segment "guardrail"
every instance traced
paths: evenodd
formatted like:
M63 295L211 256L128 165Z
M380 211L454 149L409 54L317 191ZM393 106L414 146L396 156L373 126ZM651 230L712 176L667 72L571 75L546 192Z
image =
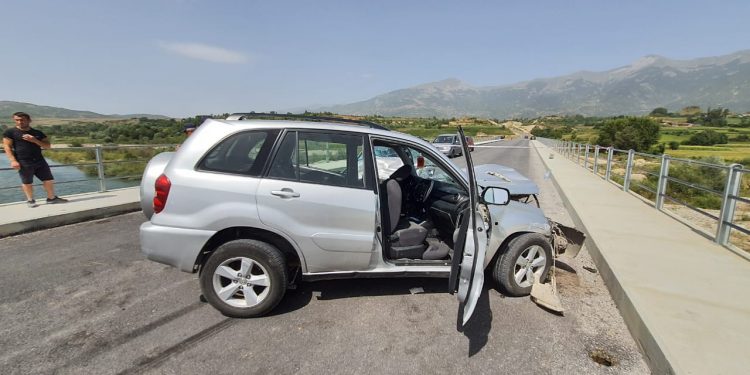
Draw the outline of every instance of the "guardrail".
M88 186L85 188L76 188L65 194L93 192L104 192L113 187L124 187L122 181L131 181L133 186L139 182L146 164L155 155L161 152L174 150L176 145L171 144L167 145L114 145L87 147L75 147L53 148L44 151L46 158L55 162L50 164L55 180L56 186L74 185L79 186ZM76 178L59 178L61 174L55 172L66 167L73 167L81 171ZM5 181L11 186L0 186L0 194L12 189L20 190L19 185L21 181ZM17 171L11 168L0 168L0 172L9 171ZM96 185L92 190L91 185ZM38 182L35 186L41 186Z
M742 195L750 190L750 181L743 183L743 178L750 176L750 171L739 164L724 165L708 163L698 160L675 158L665 154L657 155L560 140L539 138L540 141L561 155L575 162L601 178L618 186L624 191L635 194L658 210L663 211L699 230L715 242L736 252L747 259L750 259L750 230L745 224L750 224L750 199L747 194ZM691 218L682 208L700 216ZM738 205L747 205L748 211L738 209Z

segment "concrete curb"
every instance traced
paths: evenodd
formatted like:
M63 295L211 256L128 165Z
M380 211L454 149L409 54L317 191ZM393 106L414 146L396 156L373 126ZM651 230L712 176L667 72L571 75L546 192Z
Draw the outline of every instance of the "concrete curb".
M647 363L654 374L676 374L664 352L638 312L636 307L625 291L622 285L615 275L599 248L594 237L589 232L556 179L552 172L551 179L561 198L564 206L570 214L577 228L586 233L587 237L586 246L600 274L623 318L631 334L644 355ZM549 169L549 166L540 148L535 142L534 147L545 166ZM545 150L553 151L544 146Z
M0 225L0 238L66 225L92 220L138 211L141 209L139 202L132 202L118 205L85 210L57 215L54 215L16 223L11 223Z

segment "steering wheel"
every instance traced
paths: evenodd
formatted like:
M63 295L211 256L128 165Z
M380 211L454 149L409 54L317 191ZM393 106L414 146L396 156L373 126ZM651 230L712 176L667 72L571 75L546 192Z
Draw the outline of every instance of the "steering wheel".
M434 181L430 179L419 179L414 187L414 197L416 201L421 203L426 202L434 186Z

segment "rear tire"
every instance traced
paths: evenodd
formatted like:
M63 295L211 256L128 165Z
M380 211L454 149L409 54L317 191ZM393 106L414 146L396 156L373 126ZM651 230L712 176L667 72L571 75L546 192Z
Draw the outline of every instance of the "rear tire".
M247 318L261 316L269 312L278 305L285 293L288 277L283 254L275 247L267 243L259 241L246 239L240 239L225 243L217 248L211 255L204 265L200 277L200 284L203 295L210 304L226 316L236 318Z
M510 296L525 296L530 294L533 282L545 282L552 264L552 249L547 237L537 233L526 233L511 240L495 265L493 271L493 278L499 285L502 290Z

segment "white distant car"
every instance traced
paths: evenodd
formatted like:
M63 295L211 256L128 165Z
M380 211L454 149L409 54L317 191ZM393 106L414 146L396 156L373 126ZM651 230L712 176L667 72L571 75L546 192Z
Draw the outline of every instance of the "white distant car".
M458 134L441 134L436 137L432 142L433 146L434 146L441 152L450 158L461 155L463 154L461 143Z

